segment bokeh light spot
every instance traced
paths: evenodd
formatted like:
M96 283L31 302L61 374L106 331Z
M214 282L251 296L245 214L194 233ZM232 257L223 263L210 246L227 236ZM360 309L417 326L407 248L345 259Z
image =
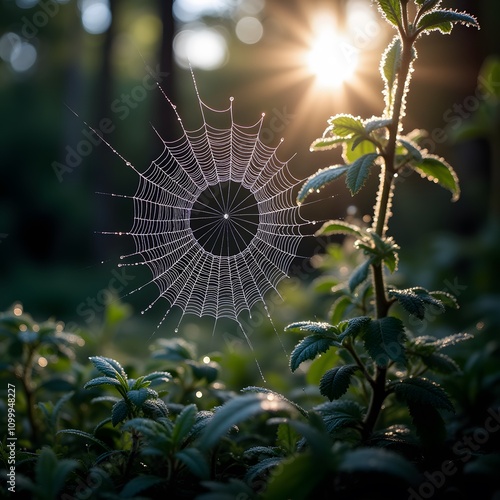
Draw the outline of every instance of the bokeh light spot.
M195 30L185 30L180 32L174 39L174 53L176 61L182 68L188 68L190 63L194 67L206 70L213 70L222 66L227 61L227 45L224 37L218 31L208 28L203 28Z
M261 38L263 34L263 27L261 23L257 18L253 17L244 17L240 19L236 25L236 34L240 41L246 44L254 44L258 42Z
M83 0L81 6L81 14L82 24L85 30L86 31L91 34L100 34L105 32L111 24L112 18L108 0Z

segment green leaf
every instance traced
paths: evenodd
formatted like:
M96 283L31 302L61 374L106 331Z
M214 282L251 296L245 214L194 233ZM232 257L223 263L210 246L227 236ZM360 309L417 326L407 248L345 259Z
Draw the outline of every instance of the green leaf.
M355 371L359 369L357 365L345 365L331 369L325 373L320 382L320 393L331 401L340 398L347 390L350 384L350 378Z
M421 18L417 25L418 31L430 31L437 30L444 34L447 34L451 32L453 27L453 23L459 23L468 26L479 28L479 25L475 17L464 12L459 12L451 10L434 10Z
M375 145L369 140L363 140L360 142L350 139L345 142L343 146L343 150L342 155L343 159L346 164L351 164L360 158L368 154L376 153L377 149Z
M309 451L298 455L293 455L282 462L276 473L272 472L265 491L261 497L265 500L279 500L300 499L310 498L310 494L314 488L323 478L325 471L325 464L322 462L317 462Z
M395 26L401 25L401 9L400 0L377 0L379 8L384 16L389 22Z
M322 416L327 431L331 434L335 432L336 430L348 427L359 427L361 426L365 411L363 407L354 401L346 399L342 400L327 402L312 408Z
M39 455L35 467L35 475L38 493L37 498L44 500L52 500L58 498L59 494L63 487L68 475L78 466L78 461L70 459L58 459L53 450L48 447L44 447Z
M112 425L115 426L126 418L128 414L128 408L126 403L125 400L121 399L116 403L115 404L112 409Z
M333 149L341 144L345 141L345 137L330 136L332 137L325 137L319 138L312 142L310 146L310 152L321 151L325 151Z
M169 372L161 371L156 371L158 372L153 372L149 374L144 377L144 381L150 381L156 384L159 383L164 382L168 382L172 380L172 376Z
M272 397L283 401L297 409L304 417L308 418L308 412L301 407L301 406L294 402L288 399L283 395L277 392L270 389L261 387L253 386L249 386L242 389L241 388L241 392L248 392L264 394L272 396Z
M460 372L460 368L454 360L448 356L444 354L440 353L434 353L426 355L421 355L420 357L425 365L431 370L437 372L445 374L450 374Z
M355 236L360 238L363 237L363 233L359 227L341 220L331 220L324 223L320 229L315 232L314 236L327 236L335 234L341 234Z
M422 153L420 149L417 144L407 138L399 137L398 140L401 145L408 151L408 153L412 159L418 162L422 161Z
M364 331L363 339L365 348L372 359L380 366L387 366L389 360L405 364L406 360L404 347L402 343L406 338L402 321L394 317L387 317L374 320L372 320Z
M353 301L351 297L347 295L343 295L336 300L333 304L331 310L329 314L331 323L335 324L341 322L350 310L354 308Z
M359 158L348 168L346 179L346 183L352 195L355 195L364 185L370 173L370 169L379 155L376 153L370 153Z
M488 93L488 97L492 98L500 99L500 86L498 85L500 81L500 60L498 56L488 56L486 59L481 68L478 83L478 87L483 87Z
M464 341L471 340L473 337L473 335L466 333L457 333L459 334L454 334L435 341L433 344L440 350L447 347L455 345Z
M63 434L72 435L83 438L92 442L98 445L107 451L111 451L110 447L102 441L97 438L92 434L80 430L74 429L64 429L57 432L57 435Z
M348 452L339 466L339 472L356 473L358 478L361 482L363 477L359 477L358 474L387 474L400 479L409 484L414 485L418 485L420 481L420 475L417 470L412 464L399 454L384 449L370 448L360 448Z
M195 422L196 418L197 408L195 404L191 404L186 406L177 417L172 431L172 439L174 447L176 447L182 443L188 435Z
M109 377L116 379L118 374L126 380L127 376L122 366L116 361L110 358L99 356L89 357L89 359L100 372Z
M339 357L338 350L334 349L331 349L319 355L312 361L307 370L306 377L306 382L312 386L318 385L322 377L326 371L340 362L341 362L341 358Z
M140 475L127 482L123 488L120 493L120 498L134 498L139 497L138 493L144 491L153 486L163 483L166 480L163 478L151 475Z
M190 447L176 452L175 457L185 465L187 466L191 473L200 478L205 480L210 478L210 469L208 464L205 458L201 452L197 448Z
M280 411L295 411L295 408L281 399L273 396L272 394L247 394L236 397L218 408L212 418L202 432L198 447L202 451L212 448L219 440L223 436L235 425L240 422L253 417L261 413Z
M366 133L370 133L376 130L383 128L389 128L392 124L392 119L382 118L370 118L372 119L365 120L364 124Z
M431 296L442 303L444 306L455 309L459 309L459 307L457 299L451 294L447 292L443 291L432 291L428 293Z
M446 161L439 157L434 155L428 155L414 166L414 168L422 177L439 184L452 193L452 201L458 201L460 194L460 190L458 178L454 170Z
M366 316L361 316L359 317L353 318L344 322L347 326L341 332L339 336L339 340L343 340L347 337L355 338L359 334L366 328L371 321L371 318Z
M397 36L395 36L383 54L380 67L381 75L385 84L385 88L386 104L389 109L392 107L393 99L394 87L401 65L401 39Z
M339 332L338 331L335 326L325 322L319 322L303 321L301 322L296 322L289 325L284 328L284 331L289 332L305 332L317 334L322 335L327 335L331 337L335 335Z
M269 474L270 469L274 468L282 462L283 458L282 456L275 456L262 459L256 464L248 468L247 472L246 472L244 477L247 483L251 484L254 480L260 476L267 478Z
M441 0L415 0L415 3L420 6L421 6L420 12L424 12L434 8L438 7L441 2Z
M411 289L404 290L390 290L387 296L396 298L401 305L408 313L417 317L418 319L423 320L425 316L425 304L423 300Z
M350 138L356 135L365 135L365 129L361 118L346 114L340 114L330 118L328 122L331 126L331 131L333 135L340 137L346 138Z
M314 359L318 354L325 352L331 347L335 345L340 346L340 344L332 339L321 335L310 335L302 340L293 350L290 359L290 366L292 373L296 370L302 362L310 359Z
M396 395L408 404L416 405L420 404L432 406L437 409L441 409L453 412L454 408L447 394L436 382L423 378L408 378L389 384Z
M349 167L345 165L334 165L318 171L314 174L304 183L297 196L297 201L300 205L307 197L310 194L318 191L341 176L346 173Z
M371 262L370 258L357 267L353 271L349 280L348 285L350 292L354 292L357 287L365 281L368 277Z
M84 389L87 389L101 385L105 385L106 384L114 386L121 386L120 382L114 378L106 376L101 376L103 377L98 377L91 380L84 385Z
M289 453L295 451L298 440L299 441L300 437L299 433L292 427L286 423L280 423L277 429L277 433L276 444L281 448L285 450Z

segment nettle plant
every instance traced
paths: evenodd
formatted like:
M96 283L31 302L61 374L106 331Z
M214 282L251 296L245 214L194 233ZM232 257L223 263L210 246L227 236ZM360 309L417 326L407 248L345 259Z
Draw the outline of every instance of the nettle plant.
M453 411L453 406L445 392L437 383L422 376L427 371L452 373L460 369L454 361L441 350L472 337L462 333L439 339L429 335L413 337L399 317L391 314L393 305L398 303L405 312L424 322L428 311L433 315L444 312L445 307L458 308L456 298L446 291L429 291L420 287L398 289L388 284L387 275L397 271L399 246L387 233L397 176L415 171L423 177L451 191L453 202L459 198L460 190L456 173L445 160L421 148L419 144L426 134L421 129L404 134L402 124L413 66L417 56L415 45L420 37L433 31L448 35L456 23L479 27L475 18L465 13L440 9L441 0L378 0L378 6L385 19L398 32L383 54L380 70L384 85L385 110L382 116L365 119L346 114L332 116L323 135L312 143L311 151L323 151L342 146L344 163L320 170L306 181L298 195L299 203L331 182L343 176L352 195L359 193L373 169L381 171L372 227L362 227L339 220L327 221L318 232L318 236L341 234L355 237L354 247L365 255L363 261L353 272L332 308L331 322L300 322L289 325L286 331L311 333L296 346L291 356L290 365L293 372L304 362L315 358L333 348L340 351L340 357L346 362L326 371L320 379L320 392L331 401L341 398L347 391L354 375L368 398L368 407L360 409L363 416L357 424L363 441L370 439L387 398L392 394L406 403L418 432L423 436L429 435L429 426L444 428L440 410Z

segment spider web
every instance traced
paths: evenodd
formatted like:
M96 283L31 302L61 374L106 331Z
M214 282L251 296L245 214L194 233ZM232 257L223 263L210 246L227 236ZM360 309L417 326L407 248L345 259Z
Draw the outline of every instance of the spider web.
M162 324L174 307L180 308L182 314L179 323L186 314L232 319L237 322L251 348L251 344L239 318L245 310L250 314L254 304L262 303L272 324L265 297L271 289L278 293L277 285L287 274L303 235L300 229L311 222L302 219L295 201L294 189L301 181L291 174L287 162L278 159L277 152L282 140L274 147L266 145L260 137L265 114L254 124L247 126L236 123L233 116L233 97L226 109L219 110L210 107L202 101L193 75L193 82L199 106L202 124L195 130L186 129L176 107L159 86L160 90L174 111L182 132L178 140L165 141L153 127L164 147L162 153L142 172L111 148L138 175L138 185L134 196L110 194L134 200L134 218L132 228L127 232L103 232L133 237L136 252L121 256L119 266L147 266L151 273L151 279L129 293L134 293L153 283L158 289L158 295L141 313L146 312L162 299L168 303L167 309L158 326ZM212 125L208 117L211 113L218 121L226 119L229 125L224 127Z

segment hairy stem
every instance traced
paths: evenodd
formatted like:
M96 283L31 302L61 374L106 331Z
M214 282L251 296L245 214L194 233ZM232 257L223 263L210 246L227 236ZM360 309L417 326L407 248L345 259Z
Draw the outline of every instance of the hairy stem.
M396 172L395 162L397 138L400 128L402 117L404 113L405 99L408 88L407 86L413 57L413 39L405 35L407 28L406 4L402 2L405 24L400 34L402 41L402 57L401 64L394 101L389 138L384 154L384 164L381 172L379 189L375 209L373 230L381 237L385 235L390 214L394 180ZM387 367L377 365L375 371L373 389L369 406L364 422L364 439L368 438L373 431L382 408L386 395L386 383ZM377 319L386 317L391 303L387 298L383 268L383 263L372 264L372 278Z

